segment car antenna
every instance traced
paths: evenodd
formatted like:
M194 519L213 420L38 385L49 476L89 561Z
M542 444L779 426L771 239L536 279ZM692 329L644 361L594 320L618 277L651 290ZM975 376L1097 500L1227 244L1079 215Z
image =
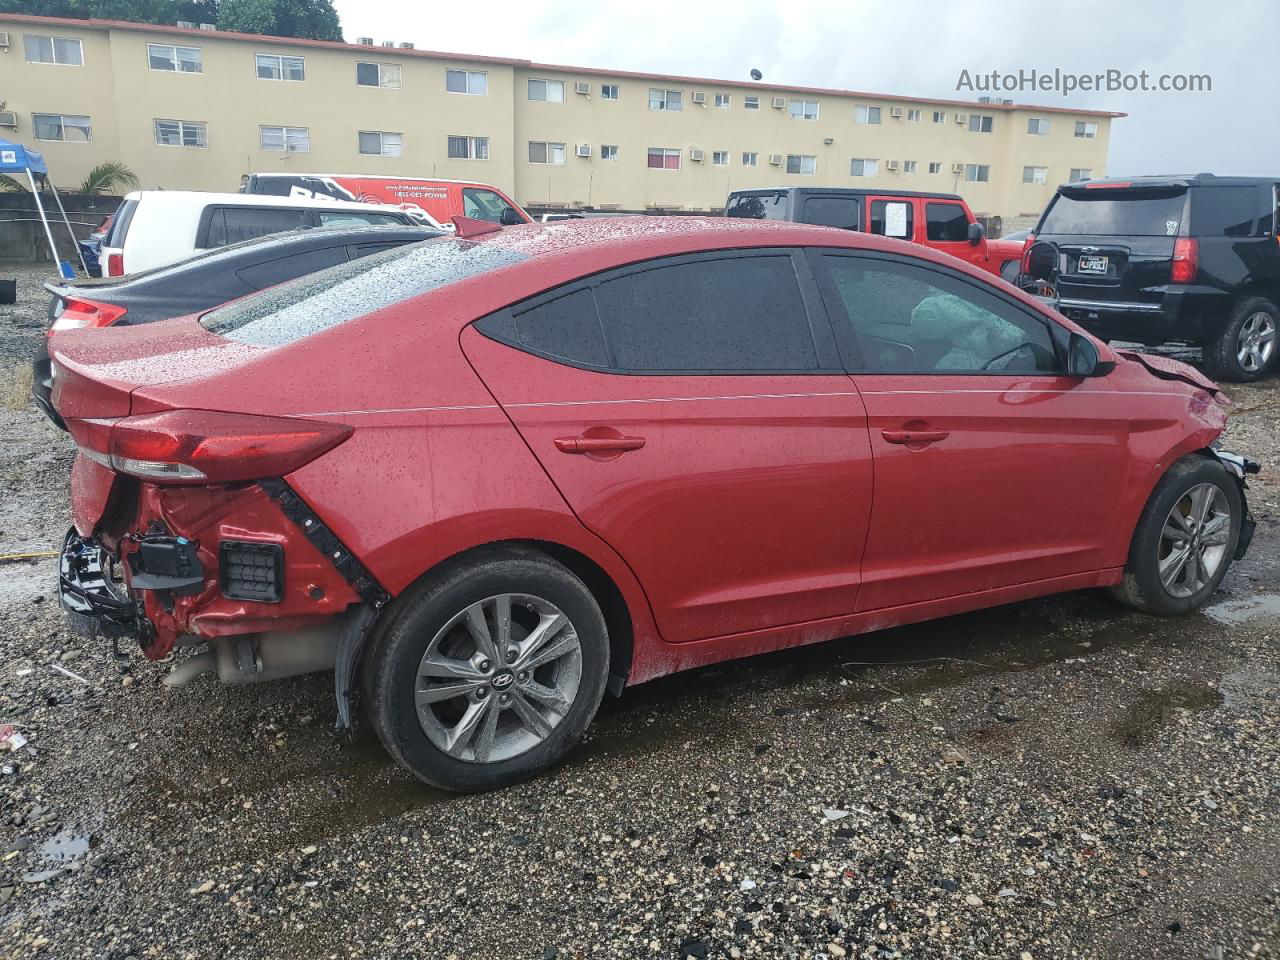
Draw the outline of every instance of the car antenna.
M470 238L500 231L502 227L498 224L491 221L463 216L453 216L452 221L455 228L455 236L461 238Z

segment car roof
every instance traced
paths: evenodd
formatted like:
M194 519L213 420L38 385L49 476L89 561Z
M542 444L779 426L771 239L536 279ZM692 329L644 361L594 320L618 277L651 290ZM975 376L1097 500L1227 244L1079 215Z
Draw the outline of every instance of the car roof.
M745 196L763 196L787 193L798 196L814 194L826 196L864 196L868 195L883 196L915 197L958 201L962 199L958 194L926 191L913 191L888 188L878 189L874 188L816 187L798 187L785 186L772 188L756 188L731 191L728 197Z
M346 178L364 180L382 180L396 182L453 184L498 189L491 184L479 181L432 177L425 177L366 174L362 173L297 173L267 172L249 174L248 176L259 179L298 178L324 179L329 178Z
M148 204L159 204L190 208L201 208L214 204L295 208L321 208L397 214L404 214L397 208L389 205L303 197L287 197L253 194L168 190L146 190L129 193L124 199L138 201L146 200Z

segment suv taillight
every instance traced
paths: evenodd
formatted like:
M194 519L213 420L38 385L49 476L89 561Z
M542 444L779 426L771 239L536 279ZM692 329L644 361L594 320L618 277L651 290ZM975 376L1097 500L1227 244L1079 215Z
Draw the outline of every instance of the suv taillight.
M49 334L72 329L91 327L106 327L112 325L128 312L126 307L77 298L69 298L64 301L63 309L49 330Z
M107 258L106 267L106 275L112 277L124 276L124 265L123 252L117 253L110 253Z
M84 455L121 473L164 484L229 484L285 476L340 444L353 433L351 426L307 420L196 410L177 410L156 414L132 416L107 424L98 420L78 422L71 431ZM98 430L85 429L93 424Z
M1198 242L1195 238L1187 237L1179 237L1175 239L1172 261L1170 281L1176 284L1189 284L1194 282L1198 268Z

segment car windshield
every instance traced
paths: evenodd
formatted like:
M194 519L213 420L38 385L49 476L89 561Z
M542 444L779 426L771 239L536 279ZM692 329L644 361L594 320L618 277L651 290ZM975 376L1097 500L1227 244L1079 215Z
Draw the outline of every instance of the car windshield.
M373 312L397 302L527 259L525 255L482 243L449 237L398 248L343 264L291 281L209 312L200 321L208 331L251 346L274 347L288 344Z
M1054 200L1037 232L1037 236L1071 234L1101 236L1177 236L1182 223L1185 206L1185 188L1175 188L1170 190L1152 191L1103 189L1083 190L1060 193Z
M780 192L776 193L731 196L724 215L731 217L754 219L787 220L786 194Z

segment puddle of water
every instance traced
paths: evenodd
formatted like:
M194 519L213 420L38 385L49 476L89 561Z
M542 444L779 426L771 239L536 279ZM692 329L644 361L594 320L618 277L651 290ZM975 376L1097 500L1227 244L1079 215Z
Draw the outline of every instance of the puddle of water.
M69 831L63 831L43 842L38 849L38 853L44 860L54 863L68 863L84 856L90 850L90 836L86 834L75 834Z
M1280 673L1246 667L1224 675L1220 683L1225 706L1236 711L1245 711L1255 709L1264 700L1269 704L1273 703L1280 692Z
M1204 608L1204 614L1217 622L1229 626L1235 626L1260 617L1269 617L1280 616L1280 594L1261 594L1255 596L1222 602Z
M51 565L52 561L29 563L7 563L0 566L0 604L27 604L32 602L38 597L49 599L53 594L56 572Z
M1129 747L1138 748L1154 740L1160 728L1172 717L1175 710L1181 709L1199 712L1213 709L1223 704L1225 699L1222 691L1204 682L1194 681L1173 681L1158 689L1141 692L1119 720L1114 723L1110 732L1113 739Z

